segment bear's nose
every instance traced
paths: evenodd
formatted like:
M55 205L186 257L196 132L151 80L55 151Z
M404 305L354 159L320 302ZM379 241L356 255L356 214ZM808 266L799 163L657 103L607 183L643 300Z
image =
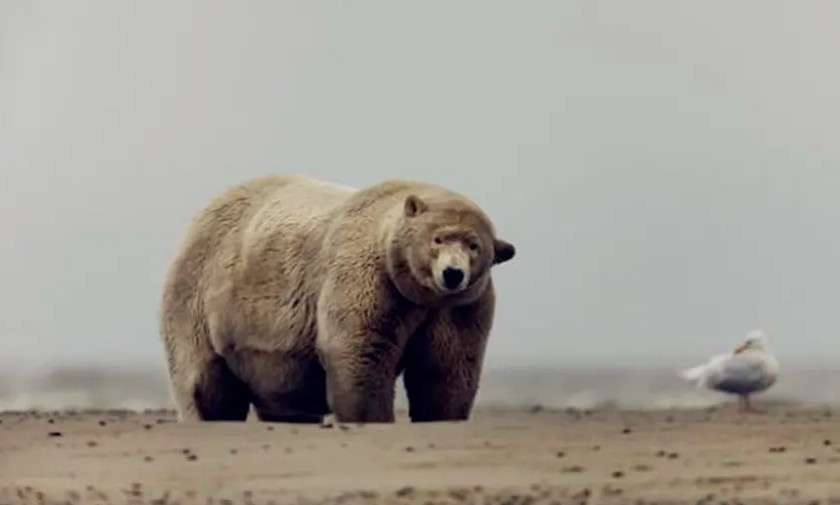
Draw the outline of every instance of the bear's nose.
M464 278L464 273L461 269L453 267L446 267L443 271L443 278L446 288L451 290L455 289L459 287Z

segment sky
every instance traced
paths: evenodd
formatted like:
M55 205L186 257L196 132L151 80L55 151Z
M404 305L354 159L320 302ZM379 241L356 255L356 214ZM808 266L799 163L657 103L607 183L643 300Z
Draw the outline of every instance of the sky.
M733 348L750 328L764 328L779 359L840 359L840 141L839 3L830 1L529 1L391 2L383 0L270 2L81 0L76 2L5 0L0 9L0 363L93 361L162 364L157 315L163 278L192 215L224 188L265 173L296 172L360 187L393 177L422 179L458 190L484 207L503 238L517 245L516 259L495 269L498 296L496 320L487 353L487 366L522 364L565 366L584 363L681 366Z

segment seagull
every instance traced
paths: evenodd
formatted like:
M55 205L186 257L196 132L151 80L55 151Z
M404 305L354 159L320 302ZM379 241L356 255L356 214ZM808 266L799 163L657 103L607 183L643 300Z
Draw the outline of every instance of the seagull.
M696 387L703 388L739 396L739 408L741 412L758 412L750 404L750 395L765 391L776 382L779 372L779 365L776 359L769 351L769 340L761 329L748 332L743 342L730 354L721 354L713 357L705 363L679 372L680 377L687 381L694 383Z

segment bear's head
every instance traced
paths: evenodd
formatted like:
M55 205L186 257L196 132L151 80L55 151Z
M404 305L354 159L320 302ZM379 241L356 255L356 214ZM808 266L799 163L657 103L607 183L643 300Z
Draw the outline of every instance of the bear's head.
M406 197L402 203L395 226L390 230L390 243L387 249L389 272L397 288L408 298L419 303L468 303L478 298L484 291L490 278L490 267L512 260L516 252L514 245L495 236L494 228L487 216L475 205L465 199L455 197L425 198L412 194Z

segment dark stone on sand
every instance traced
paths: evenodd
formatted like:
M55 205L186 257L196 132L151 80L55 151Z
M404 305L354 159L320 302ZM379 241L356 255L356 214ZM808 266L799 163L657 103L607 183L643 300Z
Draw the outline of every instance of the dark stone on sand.
M823 445L825 446L829 446L832 445L832 441L828 439L827 439L823 441Z
M150 456L146 456L143 458L144 462L151 462L155 459L154 458Z
M63 435L63 433L59 431L48 432L48 437L62 437Z
M805 459L805 464L810 464L808 465L816 464L817 462L816 458L811 457Z
M673 453L669 453L668 456L669 459L677 459L679 456L679 454L675 452L671 452Z
M622 434L630 434L632 433L632 429L630 428L625 428L622 430Z
M88 441L87 444L88 447L95 447L99 445L98 442L94 441Z
M197 455L193 454L189 454L185 456L188 461L196 461L197 459Z
M410 486L404 486L400 488L395 492L395 496L401 497L405 497L410 495L414 493L414 487Z
M406 452L414 452L415 450L416 449L412 446L408 446L404 448L405 453Z
M107 425L106 421L102 420L101 419L98 423L98 425L103 427Z
M146 430L150 430L152 429L152 425L150 424L144 424L143 427Z
M559 451L556 453L556 457L559 458L563 458L565 456L565 452L561 451Z
M611 474L613 478L622 478L624 475L625 474L621 471L615 471Z
M583 490L573 495L572 497L576 499L581 499L581 498L585 499L590 497L591 495L591 490L588 488L584 488Z

